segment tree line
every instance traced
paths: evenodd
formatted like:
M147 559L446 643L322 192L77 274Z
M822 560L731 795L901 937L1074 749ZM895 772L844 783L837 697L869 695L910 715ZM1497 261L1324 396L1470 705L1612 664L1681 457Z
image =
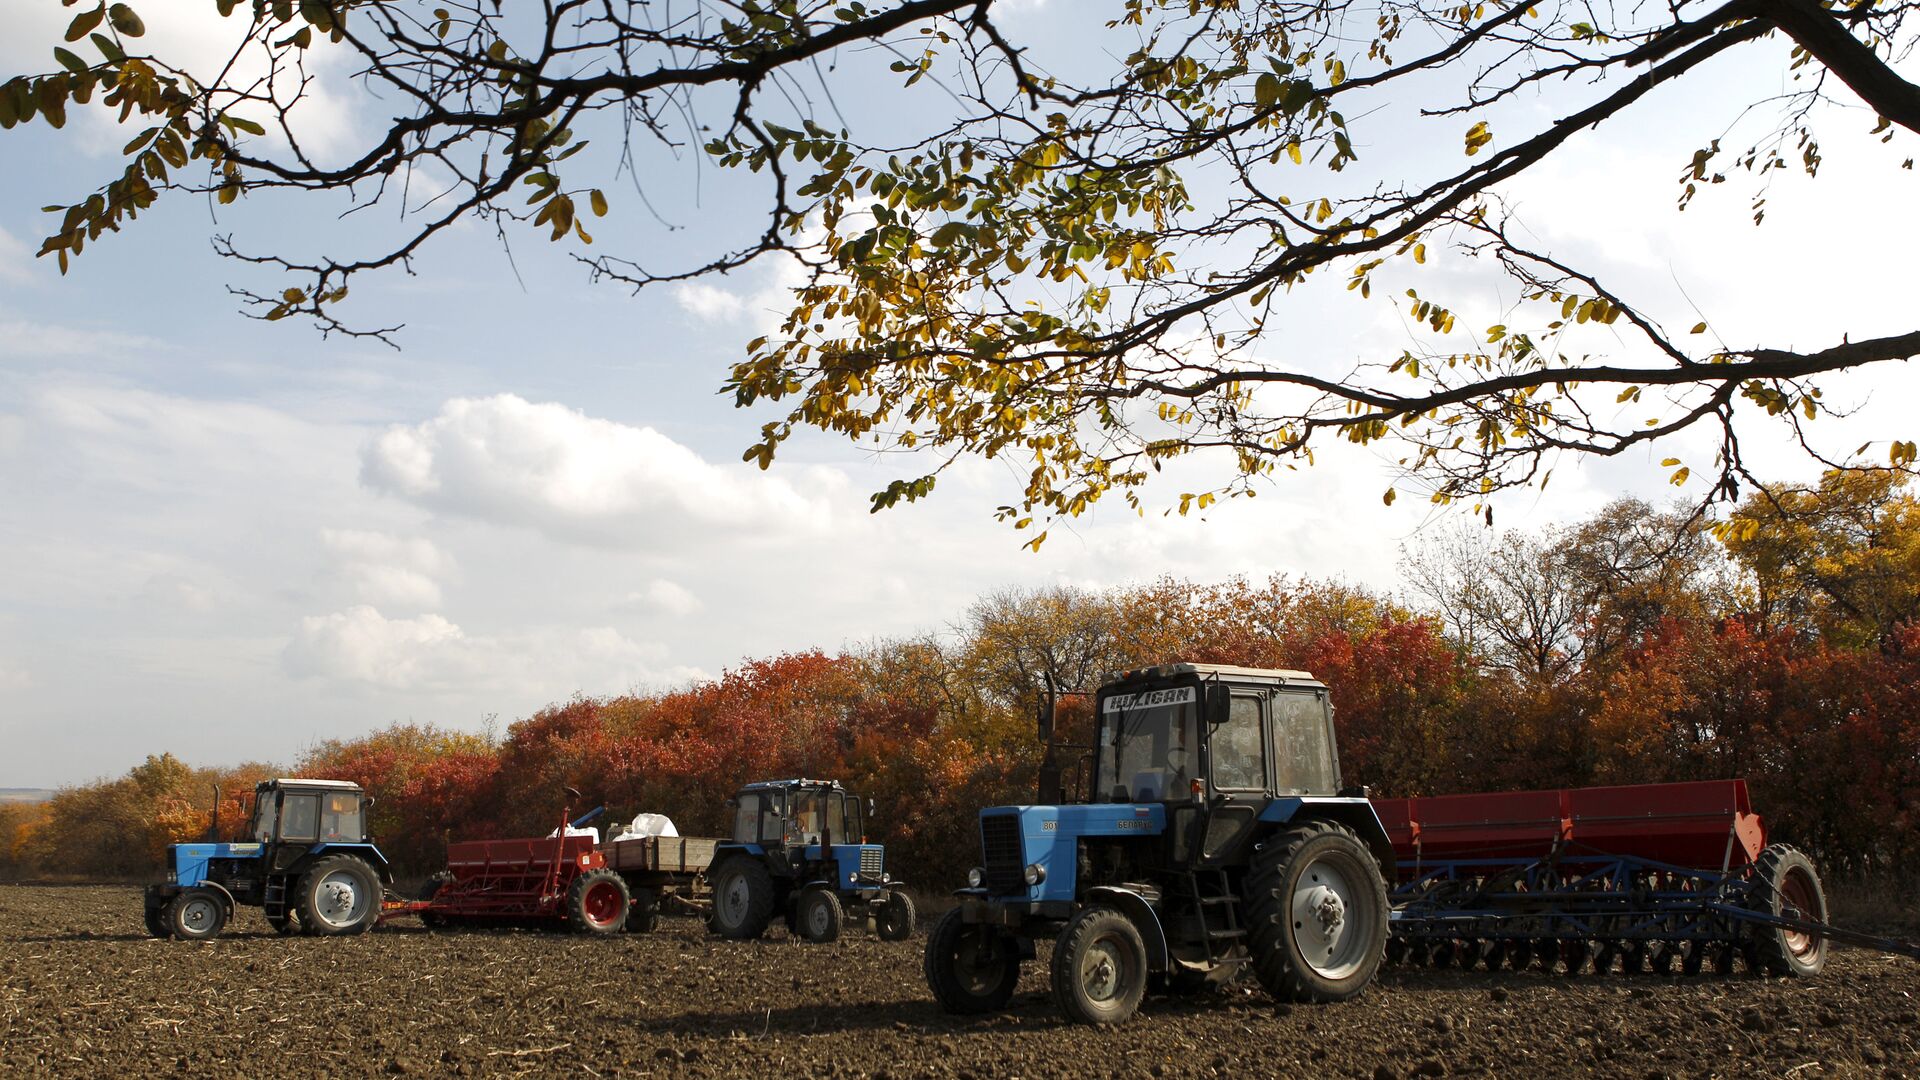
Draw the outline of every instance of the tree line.
M1811 850L1829 874L1852 877L1910 876L1920 839L1920 505L1897 473L1834 472L1809 488L1766 487L1718 523L1624 499L1571 527L1499 534L1465 523L1422 538L1405 553L1397 596L1337 581L1286 577L1200 582L1170 578L1102 590L1010 590L979 598L953 626L924 636L747 660L718 678L664 693L565 700L509 725L499 737L412 723L315 745L294 761L197 768L161 752L118 778L64 788L45 804L0 806L0 874L141 877L156 872L164 845L206 834L218 784L221 821L234 828L256 780L286 774L354 779L376 795L373 831L405 876L438 869L447 839L543 834L559 819L566 784L609 806L614 818L664 811L689 835L726 832L725 794L744 781L793 775L840 779L877 804L868 836L887 845L896 874L928 889L949 887L971 862L978 808L1033 799L1040 755L1033 713L1042 686L1091 689L1111 672L1177 659L1311 670L1333 689L1344 779L1389 796L1746 776L1775 833ZM1084 699L1065 698L1066 721L1085 720Z

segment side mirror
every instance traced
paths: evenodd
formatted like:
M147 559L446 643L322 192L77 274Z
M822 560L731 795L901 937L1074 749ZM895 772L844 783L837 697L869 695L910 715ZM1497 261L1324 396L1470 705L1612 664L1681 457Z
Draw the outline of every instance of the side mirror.
M377 803L377 797L370 795L364 795L362 801L362 811L370 809Z
M1203 717L1210 726L1217 726L1226 722L1229 718L1231 705L1231 692L1228 685L1218 682L1211 682L1205 685L1205 702Z
M866 808L867 814L870 820L875 814L875 800L870 797L866 800Z
M740 804L738 799L729 797L724 804L727 809L737 811Z

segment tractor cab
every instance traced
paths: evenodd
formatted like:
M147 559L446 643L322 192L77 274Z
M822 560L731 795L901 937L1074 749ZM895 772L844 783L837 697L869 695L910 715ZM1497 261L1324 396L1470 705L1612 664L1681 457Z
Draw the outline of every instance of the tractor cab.
M935 996L950 1012L983 1012L1003 1007L1037 938L1054 938L1055 995L1071 1018L1094 1024L1130 1017L1150 984L1178 994L1227 980L1249 965L1278 997L1334 1001L1357 994L1371 979L1387 937L1385 886L1394 862L1386 834L1363 791L1342 790L1327 687L1304 671L1171 663L1116 675L1095 690L1091 744L1064 747L1055 738L1051 701L1042 708L1038 731L1045 746L1038 805L993 807L980 811L981 858L952 912L931 932L926 970Z
M759 937L774 914L783 914L790 928L812 941L834 941L849 908L865 923L869 917L882 937L907 937L914 923L911 901L886 870L884 846L866 842L865 823L871 808L837 782L803 778L749 783L727 802L734 821L731 839L717 846L710 876L715 894L713 927L724 936L735 938Z
M206 842L176 844L169 847L167 882L147 887L145 904L148 929L156 936L195 939L217 936L237 904L261 907L273 928L285 934L297 928L313 934L360 933L377 919L391 868L368 834L365 812L374 801L356 784L340 780L277 778L257 784L243 835L234 841L221 841L217 816Z

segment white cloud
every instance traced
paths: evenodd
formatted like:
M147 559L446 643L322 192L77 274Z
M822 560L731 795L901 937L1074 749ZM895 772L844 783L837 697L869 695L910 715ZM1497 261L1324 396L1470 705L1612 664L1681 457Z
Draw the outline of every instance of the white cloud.
M684 587L664 579L655 579L642 589L629 594L622 606L643 612L658 613L675 617L685 617L699 612L704 606L698 597Z
M739 295L702 282L681 284L673 291L674 299L682 309L704 321L719 322L737 319L745 309L746 301Z
M0 280L18 283L23 283L31 279L33 258L27 246L0 227Z
M745 465L718 467L654 429L596 419L556 403L532 403L511 394L486 398L449 400L435 418L416 425L392 427L364 447L361 474L362 483L432 510L536 529L561 539L627 547L671 544L690 528L737 530L742 535L772 538L823 532L830 523L829 497L845 488L844 476L821 467L792 473L800 485Z
M324 529L320 534L323 544L337 561L337 572L347 580L357 597L371 605L420 609L439 605L442 596L439 581L453 570L452 560L430 541L420 538L402 538L374 531Z
M697 668L663 665L663 648L636 642L612 627L548 628L507 636L470 635L442 615L430 613L410 618L387 618L375 607L360 605L341 612L303 618L281 657L286 670L299 677L365 684L386 690L437 693L487 691L515 694L544 694L548 700L562 700L571 692L611 693L637 686L678 683L703 676Z
M149 357L158 352L172 352L164 343L142 335L10 319L0 321L0 341L6 342L8 352L15 356L48 359L91 357L122 359ZM12 277L8 272L8 258L4 243L0 241L0 280ZM14 280L24 280L26 275L23 270Z

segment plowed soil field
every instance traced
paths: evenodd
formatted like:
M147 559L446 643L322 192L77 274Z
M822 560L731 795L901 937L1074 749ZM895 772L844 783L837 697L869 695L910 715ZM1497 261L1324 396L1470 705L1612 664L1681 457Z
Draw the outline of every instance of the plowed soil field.
M1374 1078L1427 1076L1920 1077L1920 962L1841 949L1822 978L1800 982L1752 977L1579 976L1389 969L1363 998L1340 1006L1279 1007L1248 983L1192 1000L1150 999L1138 1018L1114 1030L1065 1025L1047 997L1043 965L1032 965L1009 1011L980 1020L948 1018L934 1006L920 976L922 938L890 945L855 933L828 947L797 943L777 928L758 944L714 941L691 919L664 919L659 933L592 940L531 932L430 932L402 923L356 939L277 938L256 911L242 911L221 940L190 944L146 938L136 888L0 886L0 1075L364 1076L369 1074L876 1077L1316 1076Z

